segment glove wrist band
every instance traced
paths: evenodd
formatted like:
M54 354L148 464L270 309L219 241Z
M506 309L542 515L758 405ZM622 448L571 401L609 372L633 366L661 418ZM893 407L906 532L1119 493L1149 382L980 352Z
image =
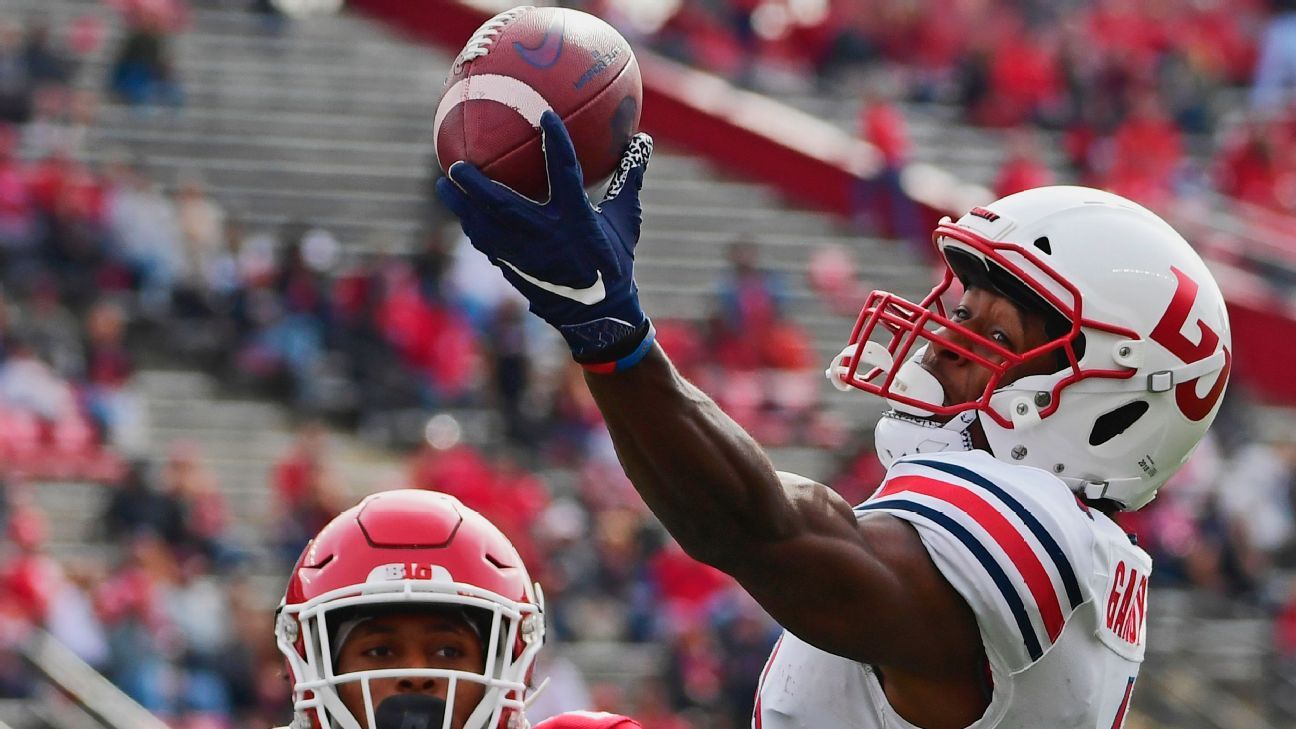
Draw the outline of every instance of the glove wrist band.
M644 359L651 350L655 340L656 332L650 320L645 320L646 330L639 343L631 352L615 360L600 362L577 362L584 370L597 374L611 374L629 369Z

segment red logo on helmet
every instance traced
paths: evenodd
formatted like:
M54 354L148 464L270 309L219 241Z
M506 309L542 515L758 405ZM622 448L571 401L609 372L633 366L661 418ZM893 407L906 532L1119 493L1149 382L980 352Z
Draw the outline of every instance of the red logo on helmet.
M454 581L445 566L430 564L409 562L407 563L393 563L376 566L367 577L366 582L377 582L397 580L431 580L447 582Z
M1183 272L1172 266L1171 270L1177 278L1177 288L1168 308L1150 335L1151 339L1159 343L1186 364L1195 363L1213 354L1220 342L1220 336L1203 321L1197 320L1200 339L1195 343L1182 334L1199 290L1199 285ZM1203 397L1198 396L1196 390L1198 384L1196 379L1178 384L1175 389L1176 403L1185 416L1194 421L1200 421L1209 414L1223 393L1231 367L1231 353L1224 347L1225 362L1210 391Z

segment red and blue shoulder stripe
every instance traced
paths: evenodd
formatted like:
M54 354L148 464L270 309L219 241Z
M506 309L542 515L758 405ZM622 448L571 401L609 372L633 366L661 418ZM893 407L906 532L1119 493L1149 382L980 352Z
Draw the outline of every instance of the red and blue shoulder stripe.
M1024 504L996 482L959 465L933 460L915 460L905 462L917 467L890 478L872 499L856 508L858 512L907 512L939 528L958 541L983 569L1010 612L1027 654L1034 662L1057 640L1070 614L1084 601L1074 568L1060 542Z

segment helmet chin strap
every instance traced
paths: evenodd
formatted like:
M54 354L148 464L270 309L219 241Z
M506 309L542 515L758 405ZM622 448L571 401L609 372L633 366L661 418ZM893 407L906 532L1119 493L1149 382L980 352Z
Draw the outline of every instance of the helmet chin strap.
M929 420L933 412L889 398L890 408L875 425L875 448L880 461L888 469L895 460L907 455L951 451L967 451L973 449L970 427L978 418L975 410L962 411L945 423ZM891 385L892 391L921 402L939 404L945 401L944 389L938 379L920 364L928 347L922 346L897 371ZM866 342L860 353L859 368L878 368L887 372L895 362L886 348L874 342ZM825 373L834 386L843 391L851 388L846 380L849 370L846 364L855 354L856 348L853 344L842 351Z
M977 419L976 411L970 410L957 413L949 422L941 423L894 410L886 411L875 426L875 447L879 459L887 469L899 458L910 455L926 453L973 450L970 428Z
M977 418L975 410L963 411L944 423L928 419L929 411L893 400L887 400L893 408L884 414L875 427L875 447L879 458L888 469L894 461L904 456L923 453L973 450L970 428ZM894 389L912 398L931 403L943 403L945 398L944 388L934 375L920 364L927 347L923 347L901 367L896 376Z

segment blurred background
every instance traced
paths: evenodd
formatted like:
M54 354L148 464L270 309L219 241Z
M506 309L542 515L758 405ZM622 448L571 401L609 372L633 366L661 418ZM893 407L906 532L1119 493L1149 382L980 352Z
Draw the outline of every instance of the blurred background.
M0 729L262 729L289 720L289 688L273 643L271 614L299 549L333 515L373 490L409 486L450 491L495 521L514 541L548 596L551 638L537 674L552 677L531 718L584 707L632 713L649 729L746 728L756 681L778 629L729 579L686 558L646 510L620 471L600 417L558 338L535 319L432 199L431 120L450 61L476 26L511 2L434 0L28 0L0 0ZM937 218L1024 188L1060 181L1103 186L1142 202L1172 221L1206 257L1229 299L1235 344L1234 378L1212 435L1156 502L1125 520L1155 557L1148 656L1127 726L1247 729L1296 725L1296 381L1290 375L1296 347L1296 1L1265 0L608 0L565 3L606 17L633 42L645 74L644 125L660 142L644 194L648 220L637 269L644 300L674 361L768 447L777 466L827 482L853 502L866 498L882 474L870 446L876 403L836 396L819 373L845 342L864 293L875 287L918 296L936 275L927 236Z

